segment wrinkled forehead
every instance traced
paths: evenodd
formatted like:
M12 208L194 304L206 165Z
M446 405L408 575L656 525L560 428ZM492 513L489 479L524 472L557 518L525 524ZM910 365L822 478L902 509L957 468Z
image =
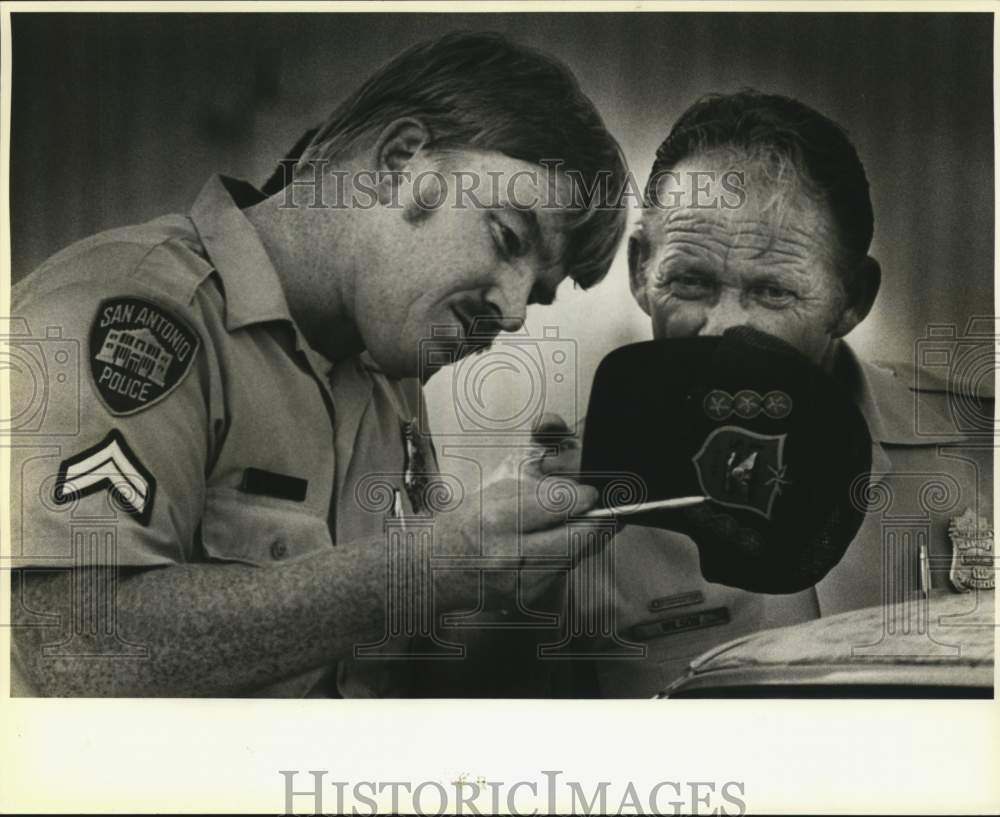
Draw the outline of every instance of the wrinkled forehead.
M748 157L737 151L714 151L685 159L669 170L660 173L655 186L650 191L650 200L642 215L641 224L648 245L652 250L693 233L724 246L744 246L764 252L784 241L807 241L813 251L831 257L836 254L836 237L828 206L792 163Z

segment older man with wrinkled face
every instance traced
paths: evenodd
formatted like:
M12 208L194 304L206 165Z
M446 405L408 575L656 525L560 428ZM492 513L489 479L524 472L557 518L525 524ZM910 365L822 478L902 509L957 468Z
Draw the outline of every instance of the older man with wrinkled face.
M747 325L784 339L817 364L829 369L836 363L837 340L852 330L869 312L879 285L879 265L865 253L872 234L871 215L865 224L839 225L833 208L820 191L789 159L751 145L718 145L687 154L670 167L657 169L649 195L658 205L646 209L642 224L630 243L630 281L637 303L652 319L654 338L670 338L720 334L732 326Z
M612 697L652 695L682 674L692 659L710 647L754 631L896 600L925 587L896 586L894 576L918 577L918 552L891 546L886 516L923 514L930 557L949 553L948 523L967 506L990 518L992 462L987 448L964 458L950 457L941 444L962 444L947 419L947 390L921 391L907 365L876 365L859 359L843 338L869 314L880 285L881 267L868 253L875 226L868 181L858 154L843 130L826 117L796 100L749 91L703 98L683 114L658 150L649 181L641 223L629 242L630 286L637 303L650 318L655 339L719 334L734 326L747 325L788 342L838 380L861 408L873 438L873 483L883 483L894 507L870 513L842 561L816 586L789 596L767 596L705 581L700 572L696 547L687 537L667 531L629 526L617 536L615 588L603 600L613 608L619 640L645 645L645 657L613 659L616 649L586 670L578 666L575 681L582 692ZM920 497L924 478L945 473L958 492L949 509L929 509ZM912 421L918 400L925 415L934 413L942 430L937 438L918 433ZM936 575L932 589L945 582Z

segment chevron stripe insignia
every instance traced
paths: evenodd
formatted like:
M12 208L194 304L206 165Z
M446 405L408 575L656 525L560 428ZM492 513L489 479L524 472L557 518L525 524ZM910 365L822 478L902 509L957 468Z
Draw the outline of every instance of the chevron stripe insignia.
M54 500L61 505L104 490L109 491L117 507L134 517L143 525L147 525L151 516L156 488L156 480L131 449L122 434L113 429L104 439L94 446L62 462L54 490Z

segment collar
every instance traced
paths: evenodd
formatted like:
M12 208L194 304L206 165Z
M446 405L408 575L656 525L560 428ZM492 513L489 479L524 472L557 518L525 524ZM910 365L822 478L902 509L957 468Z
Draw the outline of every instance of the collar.
M872 441L884 445L928 445L955 442L956 435L944 433L935 434L917 433L916 414L919 399L922 425L942 431L954 426L930 401L921 399L921 395L899 376L897 370L861 360L846 342L841 342L834 376L850 390L868 425Z
M355 359L359 369L367 373L370 382L381 389L392 408L403 422L410 422L418 419L420 400L420 382L415 378L397 378L387 375L366 350Z
M247 182L223 176L213 176L204 186L191 211L190 216L210 261L221 278L225 293L227 330L233 331L254 323L278 320L293 322L279 277L256 231L241 209L263 201L266 196Z

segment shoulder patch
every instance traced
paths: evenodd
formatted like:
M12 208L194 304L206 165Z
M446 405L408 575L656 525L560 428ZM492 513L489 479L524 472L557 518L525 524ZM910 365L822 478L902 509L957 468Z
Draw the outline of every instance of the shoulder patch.
M181 383L190 370L200 344L199 336L181 320L157 304L138 297L117 297L101 301L91 326L89 340L89 362L94 385L102 401L111 413L119 416L135 414L162 400Z
M128 445L123 435L116 430L112 430L105 438L95 445L62 462L54 489L55 503L62 504L107 489L120 507L139 521L143 525L148 525L151 516L156 487L156 481L152 474L141 462Z

